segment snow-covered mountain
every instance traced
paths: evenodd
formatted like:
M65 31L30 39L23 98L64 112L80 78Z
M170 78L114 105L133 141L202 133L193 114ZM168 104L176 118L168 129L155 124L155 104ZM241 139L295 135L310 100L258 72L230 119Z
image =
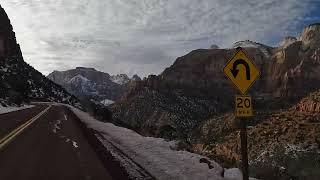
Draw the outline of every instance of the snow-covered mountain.
M232 47L233 48L241 47L244 48L255 48L260 50L266 57L270 57L272 53L271 52L272 47L270 47L266 45L252 41L248 40L243 40L245 41L239 41L234 43Z
M105 105L109 105L113 103L112 102L117 100L125 93L131 82L142 80L135 74L131 79L125 74L114 75L112 76L107 73L95 70L94 68L76 67L78 68L65 71L55 71L49 74L48 78L64 87L66 90L80 98L92 99L96 102L99 102Z
M118 75L114 75L110 77L110 80L115 83L122 85L127 84L130 80L130 78L125 74L120 74Z

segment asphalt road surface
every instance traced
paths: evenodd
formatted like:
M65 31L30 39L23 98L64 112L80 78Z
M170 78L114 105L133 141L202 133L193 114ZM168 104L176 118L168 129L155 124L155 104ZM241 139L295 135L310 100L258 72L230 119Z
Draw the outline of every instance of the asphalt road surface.
M101 180L108 180L113 179L93 149L88 142L81 130L77 121L68 115L67 108L60 106L39 105L33 108L10 113L6 114L0 115L0 180L25 180L30 179L34 180L38 179L45 180Z

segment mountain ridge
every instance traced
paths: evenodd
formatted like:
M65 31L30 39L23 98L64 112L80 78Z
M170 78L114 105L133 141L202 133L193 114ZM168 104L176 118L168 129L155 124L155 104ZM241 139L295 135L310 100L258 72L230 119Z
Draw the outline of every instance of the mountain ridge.
M79 97L79 98L92 99L97 102L109 102L104 104L108 104L113 101L119 100L128 87L135 81L139 81L141 80L139 76L135 75L131 78L130 78L125 74L111 75L108 73L96 70L95 68L81 67L76 67L75 69L71 69L63 71L54 71L47 76L48 78L67 89L71 93Z

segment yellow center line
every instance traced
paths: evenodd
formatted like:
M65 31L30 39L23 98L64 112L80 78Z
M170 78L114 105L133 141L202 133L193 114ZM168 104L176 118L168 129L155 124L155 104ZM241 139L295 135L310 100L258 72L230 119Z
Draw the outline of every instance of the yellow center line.
M13 131L8 134L3 138L0 140L0 144L8 138L14 134L22 128L26 126L28 124L34 119L38 118L42 113L43 111L41 112L34 117L18 127L19 128L14 129Z
M12 140L17 136L20 134L27 128L35 121L45 113L51 108L51 105L44 110L38 114L34 117L29 120L25 123L15 129L8 134L3 138L0 141L0 150Z

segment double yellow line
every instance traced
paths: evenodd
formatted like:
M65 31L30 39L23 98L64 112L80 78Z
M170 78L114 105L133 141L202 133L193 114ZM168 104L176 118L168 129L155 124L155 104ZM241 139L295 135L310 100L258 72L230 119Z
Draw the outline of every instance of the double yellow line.
M17 136L20 134L33 123L40 117L48 111L51 107L51 105L45 109L34 117L29 120L25 123L15 129L7 135L4 138L0 139L0 150L9 143Z

